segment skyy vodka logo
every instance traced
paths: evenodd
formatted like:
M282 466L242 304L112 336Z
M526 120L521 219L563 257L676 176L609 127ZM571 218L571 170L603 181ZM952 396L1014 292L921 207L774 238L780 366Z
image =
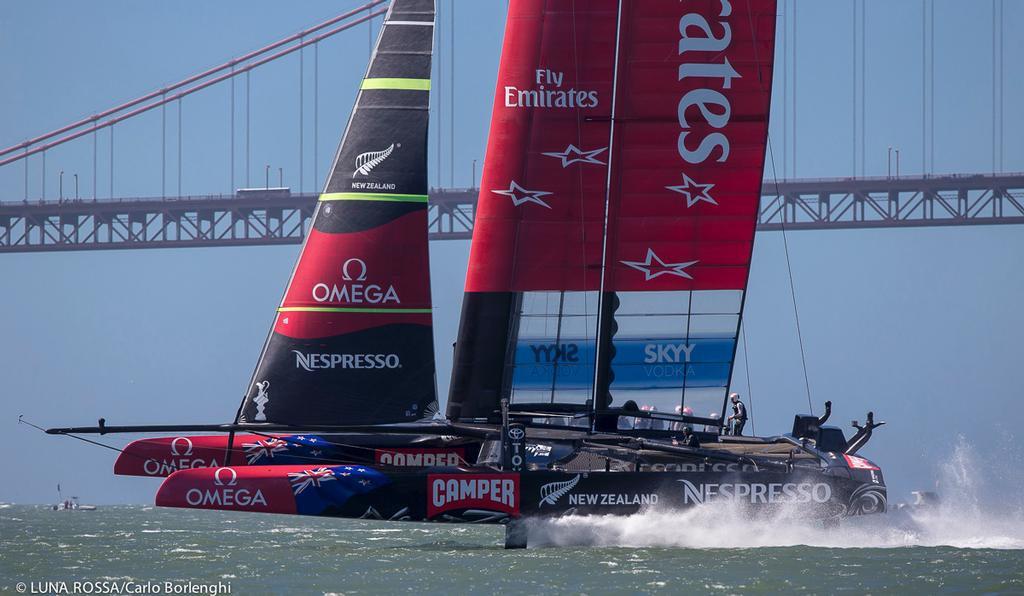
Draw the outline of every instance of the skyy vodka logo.
M730 141L725 132L712 132L699 139L689 138L692 133L689 115L698 110L703 118L713 129L725 130L730 122L731 106L728 96L722 91L711 87L718 78L720 90L732 89L732 80L741 76L731 65L727 55L732 39L731 25L727 19L732 13L730 0L720 0L719 20L712 24L702 14L688 13L680 18L679 31L678 54L683 60L678 67L678 81L698 81L704 86L689 90L680 98L677 113L681 131L678 138L677 149L682 159L690 164L701 164L714 155L717 162L726 162L730 153ZM721 56L721 63L707 62Z
M394 285L387 284L367 283L368 269L366 262L358 258L350 258L344 262L341 268L341 284L320 282L314 285L311 292L313 299L319 303L374 304L402 304Z

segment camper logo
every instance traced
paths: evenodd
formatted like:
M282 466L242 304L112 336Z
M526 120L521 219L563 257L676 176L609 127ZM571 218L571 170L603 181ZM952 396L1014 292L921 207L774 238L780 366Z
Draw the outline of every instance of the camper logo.
M428 474L427 479L427 516L431 518L451 510L481 510L498 512L510 515L519 515L519 482L520 478L518 474Z
M375 462L379 465L397 467L414 467L457 466L465 461L465 451L461 448L390 448L385 450L379 449L375 451Z
M363 176L369 175L373 169L385 161L391 155L395 148L401 146L393 143L384 150L367 152L359 154L356 158L356 169L353 173L353 177L362 175Z

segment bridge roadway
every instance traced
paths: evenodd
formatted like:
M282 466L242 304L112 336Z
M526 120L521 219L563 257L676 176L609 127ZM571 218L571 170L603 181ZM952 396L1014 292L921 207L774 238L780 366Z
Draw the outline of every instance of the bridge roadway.
M297 244L304 238L317 198L316 194L292 194L288 189L247 189L236 194L157 198L0 202L0 253L79 250ZM1024 173L993 175L955 175L917 178L804 179L764 183L758 230L808 230L1002 224L1024 224ZM429 233L433 240L469 239L472 235L478 189L435 189L430 192Z

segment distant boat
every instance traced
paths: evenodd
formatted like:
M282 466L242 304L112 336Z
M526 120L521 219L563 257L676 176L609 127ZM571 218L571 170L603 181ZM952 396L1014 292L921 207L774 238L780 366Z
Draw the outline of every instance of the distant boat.
M66 499L62 498L61 488L60 484L57 485L58 495L58 503L52 505L51 509L54 511L93 511L97 509L96 505L80 504L78 496L72 496Z

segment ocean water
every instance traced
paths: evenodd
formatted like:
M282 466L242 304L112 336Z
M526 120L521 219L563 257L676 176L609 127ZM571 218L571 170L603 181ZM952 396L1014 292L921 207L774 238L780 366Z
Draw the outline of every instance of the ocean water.
M44 506L0 505L0 593L16 593L20 581L28 593L74 587L72 581L156 583L171 582L176 586L230 585L230 594L487 594L500 592L528 594L741 593L829 594L839 592L882 594L1024 594L1024 511L1009 504L983 504L964 453L948 465L943 504L929 511L901 512L848 520L835 529L802 522L797 514L771 519L745 520L715 507L621 517L571 517L531 524L529 550L504 551L502 527L399 523L164 509L136 506L103 507L93 512L53 512Z

